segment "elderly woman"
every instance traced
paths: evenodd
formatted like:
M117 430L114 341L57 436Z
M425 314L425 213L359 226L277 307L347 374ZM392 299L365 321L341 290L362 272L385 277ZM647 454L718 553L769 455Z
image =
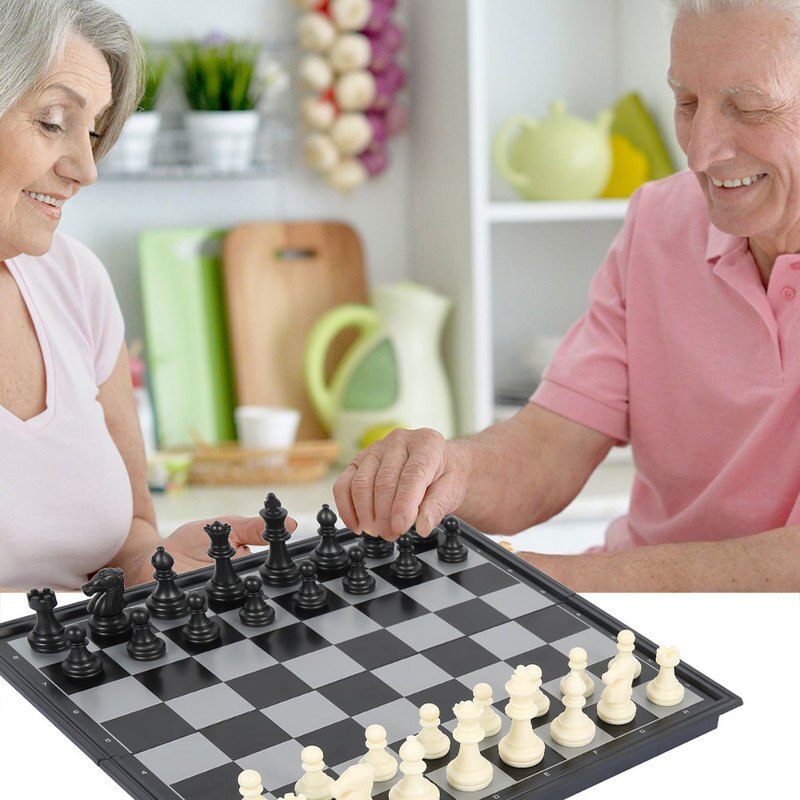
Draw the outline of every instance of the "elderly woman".
M603 551L574 556L522 555L574 589L586 591L800 590L800 159L800 3L796 0L671 0L675 14L668 81L675 94L675 127L691 170L643 187L631 201L626 222L593 282L588 313L572 328L528 406L511 419L467 439L446 442L432 430L396 431L357 456L336 482L334 492L341 516L348 525L394 539L413 522L423 536L451 510L483 530L511 534L549 518L571 501L614 444L631 443L637 469L628 514L610 524Z
M43 585L76 588L103 565L121 566L129 584L152 579L151 555L160 540L146 483L146 462L133 399L120 310L104 267L86 247L57 232L64 204L97 179L96 162L110 149L141 95L142 52L124 19L96 0L0 0L0 335L0 587L21 589ZM164 543L175 558L177 571L195 568L207 562L208 539L198 521L179 528ZM232 542L240 555L249 543L258 543L263 526L259 519L231 518Z

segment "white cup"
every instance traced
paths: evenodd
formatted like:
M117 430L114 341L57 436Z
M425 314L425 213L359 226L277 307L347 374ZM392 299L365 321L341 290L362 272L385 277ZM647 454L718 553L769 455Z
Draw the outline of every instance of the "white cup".
M236 407L234 413L237 434L240 446L247 449L288 450L294 444L301 415L299 409L249 405Z

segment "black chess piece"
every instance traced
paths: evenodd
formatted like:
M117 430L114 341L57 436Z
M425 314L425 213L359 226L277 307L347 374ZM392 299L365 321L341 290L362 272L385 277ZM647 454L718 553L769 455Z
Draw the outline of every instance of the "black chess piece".
M328 504L324 504L316 518L319 524L318 533L320 538L315 549L309 556L310 560L316 565L319 577L325 579L343 576L347 572L349 562L347 552L337 537L337 531L336 524L338 517Z
M343 587L346 592L352 594L367 594L375 590L376 582L375 578L368 570L364 562L365 556L364 548L356 544L351 547L348 553L349 561L349 568L343 579Z
M245 602L239 612L239 618L243 624L254 627L262 627L270 624L275 619L275 611L273 607L269 606L262 590L262 581L257 575L250 575L245 577L243 583L246 594Z
M386 540L378 536L363 532L360 537L361 544L368 558L381 559L390 557L394 553L395 547L394 542Z
M279 500L273 493L269 493L262 508L259 513L266 525L262 537L269 545L269 553L266 561L260 568L259 572L265 584L272 586L289 586L298 582L300 576L298 567L294 562L289 554L286 543L290 535L285 526L286 510L282 508Z
M433 549L438 545L439 534L440 530L438 527L434 527L428 536L421 536L417 531L414 524L408 531L412 538L414 552L418 553Z
M151 623L150 612L144 607L136 607L130 613L132 628L131 637L126 648L131 658L138 661L151 661L162 657L166 651L166 642L156 634Z
M68 626L65 632L65 637L69 650L65 659L61 664L62 671L67 677L77 680L84 680L98 676L104 671L101 656L88 650L88 640L85 628L81 625Z
M242 581L235 571L231 560L235 552L235 548L230 544L229 539L231 528L229 524L216 521L203 527L212 542L206 553L216 562L212 577L205 584L206 594L208 598L209 606L217 610L230 609L241 605L245 598L245 590Z
M146 606L153 617L160 619L177 619L188 614L185 593L176 584L177 573L172 569L175 560L163 546L158 546L150 561L155 571L154 576L157 585L145 602Z
M328 603L327 590L317 580L317 567L312 561L304 561L299 568L301 579L300 588L294 593L293 598L296 608L302 611L315 611L325 607Z
M394 576L403 580L410 580L419 577L422 572L423 568L422 562L417 558L413 551L413 540L409 533L404 533L399 538L397 542L398 554L391 566L391 571Z
M64 628L55 617L54 610L58 603L55 593L50 588L46 587L40 591L36 589L30 590L27 594L28 605L37 615L35 626L27 635L27 640L34 651L42 653L54 653L66 650L67 646Z
M220 627L217 621L209 618L206 613L206 600L204 596L198 593L192 593L187 596L187 605L190 616L189 622L183 628L184 637L189 643L197 645L210 643L221 636Z
M90 615L88 621L90 631L97 642L104 645L125 641L129 638L131 627L130 619L124 608L124 573L120 568L106 567L100 570L88 581L81 586L82 591L91 598L87 605L87 610Z
M452 515L448 515L443 519L444 535L444 539L437 549L438 559L447 563L460 563L467 559L468 550L460 539L460 527L458 519Z

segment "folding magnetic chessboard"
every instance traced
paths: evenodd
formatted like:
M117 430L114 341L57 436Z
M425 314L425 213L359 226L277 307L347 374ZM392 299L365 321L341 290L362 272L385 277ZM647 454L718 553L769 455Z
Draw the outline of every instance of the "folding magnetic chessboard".
M542 763L527 769L510 768L498 758L498 742L511 725L504 715L502 732L479 743L481 751L494 765L494 780L485 790L467 794L451 789L445 778L446 763L459 751L455 741L448 757L428 762L426 776L439 786L443 800L508 800L563 798L715 728L721 714L741 704L741 699L683 662L675 672L687 690L681 705L665 708L648 702L644 685L657 674L655 644L637 632L635 654L643 668L633 687L637 717L628 725L612 726L597 719L596 706L609 659L617 653L615 635L626 626L463 523L462 538L468 549L468 559L456 565L441 562L435 549L420 552L424 573L412 582L394 579L389 566L394 557L367 560L378 584L370 595L345 594L339 578L323 581L329 595L328 607L315 613L300 613L292 603L293 587L263 587L277 614L268 628L249 628L241 623L236 609L214 615L223 630L220 641L195 647L182 637L183 620L151 620L168 644L165 656L155 663L130 660L124 643L104 648L89 644L104 661L104 674L87 682L67 679L59 668L65 654L42 655L31 650L26 639L33 616L0 625L0 673L133 797L149 800L216 800L238 796L238 774L246 768L260 771L267 798L281 798L303 774L299 753L307 744L321 747L329 774L336 777L365 753L364 729L375 722L387 728L390 751L396 756L405 737L419 730L418 706L431 701L440 708L443 728L450 733L456 725L452 705L471 697L474 684L488 682L501 715L507 701L504 686L517 664L538 664L543 672L542 690L552 699L549 714L532 722L547 748ZM567 653L574 646L586 648L596 688L583 710L598 724L595 740L584 748L564 748L549 738L549 722L563 710L558 683L568 671ZM186 591L202 591L213 567L180 576L177 583ZM86 602L55 609L60 622L87 622ZM295 562L304 559L316 545L317 536L289 544ZM153 587L145 585L125 591L127 608L142 605ZM233 562L240 575L253 574L265 558L263 553ZM384 800L399 774L391 781L375 784L373 797ZM345 528L337 535L347 548L358 539Z

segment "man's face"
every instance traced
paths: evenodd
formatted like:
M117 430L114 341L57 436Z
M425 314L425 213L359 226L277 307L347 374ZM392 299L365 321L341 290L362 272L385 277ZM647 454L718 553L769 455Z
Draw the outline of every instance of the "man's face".
M724 232L753 239L770 249L787 252L800 246L800 30L795 19L787 13L767 8L699 14L687 13L679 15L672 32L671 61L668 80L676 96L675 123L678 141L706 196L712 224Z

